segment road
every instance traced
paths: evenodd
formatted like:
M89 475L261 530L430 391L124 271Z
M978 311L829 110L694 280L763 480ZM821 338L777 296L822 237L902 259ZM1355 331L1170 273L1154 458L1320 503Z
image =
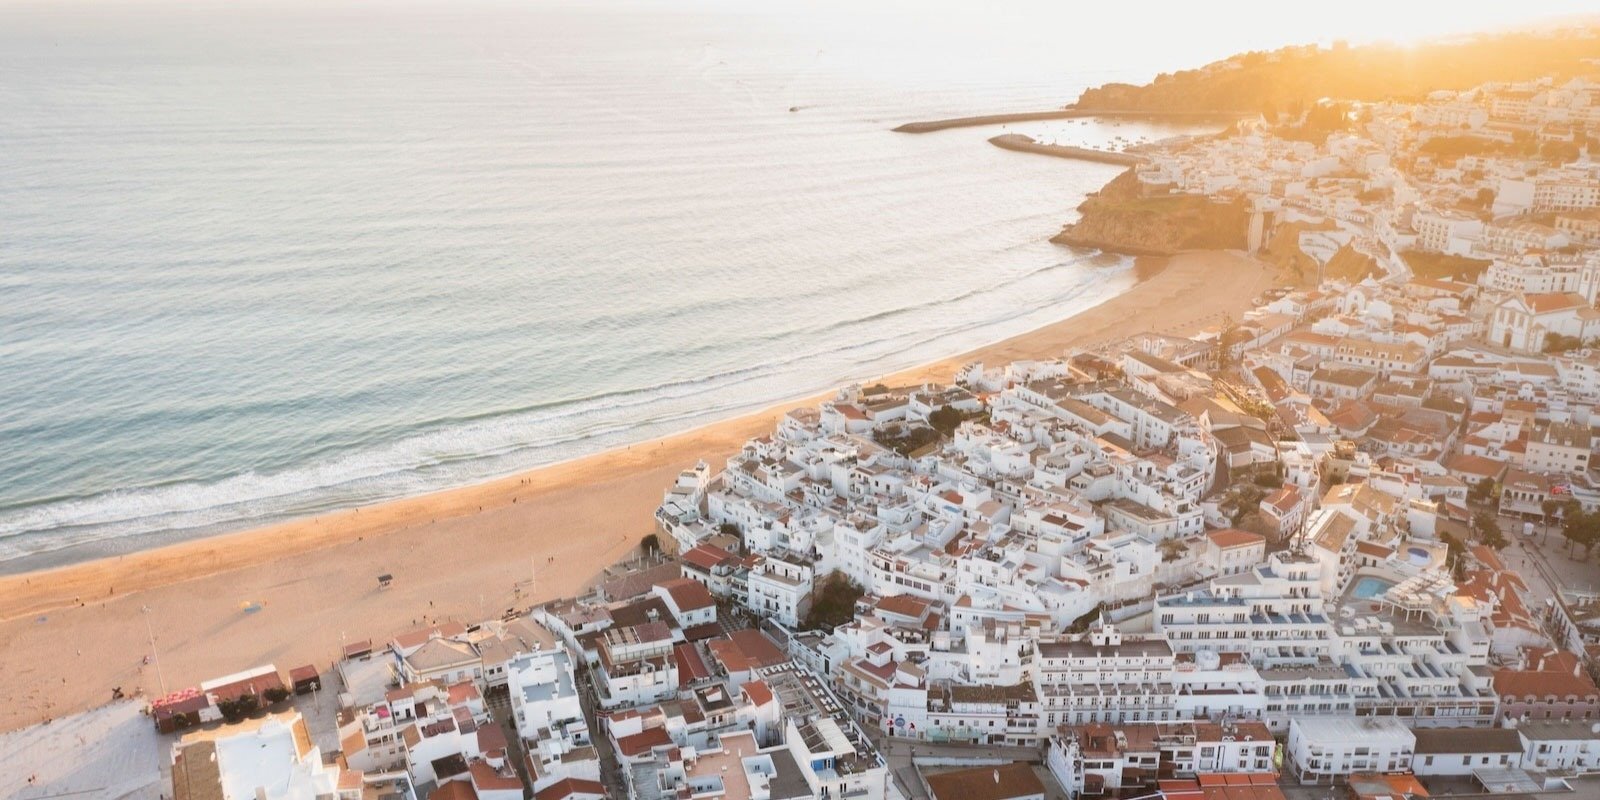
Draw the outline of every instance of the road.
M1523 521L1500 516L1500 526L1509 544L1500 554L1508 569L1518 573L1528 586L1530 606L1541 611L1549 600L1555 598L1558 588L1594 591L1600 586L1600 565L1583 559L1583 550L1570 548L1565 538L1561 536L1559 525L1552 526L1547 533L1545 526L1535 523L1533 536L1523 535Z

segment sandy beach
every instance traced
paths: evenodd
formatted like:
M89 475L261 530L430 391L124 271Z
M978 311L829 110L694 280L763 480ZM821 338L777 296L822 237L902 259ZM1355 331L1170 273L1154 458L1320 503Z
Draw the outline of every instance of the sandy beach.
M0 687L17 700L0 709L0 730L8 730L110 701L113 687L154 695L161 691L155 666L142 666L152 634L167 690L271 661L284 670L308 662L326 668L342 642L385 637L429 616L470 620L578 591L654 529L652 513L675 473L703 458L716 468L750 437L770 431L784 410L820 401L815 396L675 435L469 487L0 579ZM1200 252L1144 261L1139 269L1155 273L1125 293L1061 322L970 352L883 377L890 384L947 379L965 362L1055 357L1064 350L1146 330L1185 334L1218 322L1224 313L1236 316L1277 277L1270 266L1230 253ZM394 586L380 590L376 576L393 574ZM532 578L532 589L517 597L516 585Z

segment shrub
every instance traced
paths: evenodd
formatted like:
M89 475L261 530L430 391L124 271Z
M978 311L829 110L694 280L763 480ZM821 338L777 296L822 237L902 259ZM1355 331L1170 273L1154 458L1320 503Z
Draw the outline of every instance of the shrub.
M878 443L906 457L942 439L939 432L933 428L924 426L908 427L901 426L879 432L874 438Z
M1283 487L1283 478L1273 471L1258 472L1254 477L1254 483L1258 486L1265 488L1277 489Z
M812 605L802 625L804 630L829 629L849 622L854 619L856 601L864 594L864 589L838 572L830 575L814 588Z
M276 704L282 702L288 698L290 693L287 689L280 687L274 687L267 689L264 693L264 697L268 704Z
M225 701L219 705L226 720L231 723L240 721L254 713L260 708L260 698L253 694L245 694L231 701Z

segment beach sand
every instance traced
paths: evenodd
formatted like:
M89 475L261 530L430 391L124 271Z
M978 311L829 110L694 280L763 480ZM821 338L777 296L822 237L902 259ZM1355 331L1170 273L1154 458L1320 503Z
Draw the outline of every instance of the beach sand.
M105 703L114 688L160 694L156 667L142 665L152 631L167 691L262 664L273 663L284 671L309 662L326 669L344 641L386 638L429 617L475 620L552 598L575 594L654 531L653 511L677 473L704 458L716 469L750 437L770 432L784 411L824 399L816 396L671 436L477 485L0 579L0 693L21 700L0 707L0 731ZM971 352L883 377L892 384L949 379L963 363L1058 357L1064 350L1148 330L1187 334L1239 313L1277 277L1271 266L1231 253L1199 252L1142 261L1140 270L1156 273L1123 294L1061 322ZM394 575L392 587L379 589L379 574ZM533 579L519 597L516 585Z

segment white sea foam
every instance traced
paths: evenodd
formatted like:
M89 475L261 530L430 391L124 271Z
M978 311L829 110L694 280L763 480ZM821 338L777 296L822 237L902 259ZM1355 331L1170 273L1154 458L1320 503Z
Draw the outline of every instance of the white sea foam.
M1059 319L1132 283L1125 265L1072 253L1044 241L1115 169L997 151L981 129L915 137L890 133L893 122L989 109L1037 108L1067 100L1086 82L1060 70L1056 45L993 73L951 82L947 63L915 42L863 42L841 16L806 47L757 16L712 11L702 20L636 9L624 18L587 6L511 6L487 16L430 14L424 6L352 19L321 3L204 14L177 5L161 20L110 6L92 21L48 7L0 7L0 70L7 74L0 128L0 560L18 569L40 554L78 557L455 486L632 442L960 351ZM1085 137L1128 135L1135 122L1118 127L1075 126ZM326 30L342 47L288 32Z

